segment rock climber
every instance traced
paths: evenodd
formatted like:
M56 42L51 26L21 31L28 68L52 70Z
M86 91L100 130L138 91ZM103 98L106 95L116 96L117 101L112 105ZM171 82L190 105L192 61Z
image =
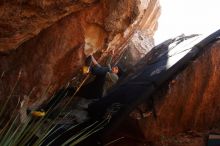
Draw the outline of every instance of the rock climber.
M111 88L116 84L119 78L118 73L119 75L119 68L120 67L116 66L111 67L112 56L114 55L114 51L111 51L110 55L107 60L106 62L106 66L101 66L96 60L93 55L90 55L86 60L86 64L83 68L83 73L87 74L90 73L94 76L94 80L83 86L81 88L76 95L77 96L89 99L97 99L101 98L106 95ZM62 89L58 92L55 95L49 103L40 107L39 110L31 111L31 114L36 117L43 117L49 109L53 109L62 99L64 97L73 95L76 90L72 87L67 87L69 88Z
M95 78L93 81L82 87L83 88L79 91L79 95L86 98L100 98L106 95L111 88L116 84L119 78L118 73L119 75L119 68L120 67L116 66L111 67L112 56L114 55L114 51L112 51L106 62L106 66L101 66L91 54L87 59L87 66L89 63L89 66L87 72L86 71L83 73L91 73Z

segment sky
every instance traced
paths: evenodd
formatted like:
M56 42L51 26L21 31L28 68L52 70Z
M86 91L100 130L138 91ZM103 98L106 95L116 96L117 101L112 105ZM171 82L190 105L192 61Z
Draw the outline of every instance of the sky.
M155 39L155 44L158 44L168 39L179 35L184 33L185 34L208 34L220 29L220 0L160 0L161 8L161 15L158 21L159 25L154 37Z

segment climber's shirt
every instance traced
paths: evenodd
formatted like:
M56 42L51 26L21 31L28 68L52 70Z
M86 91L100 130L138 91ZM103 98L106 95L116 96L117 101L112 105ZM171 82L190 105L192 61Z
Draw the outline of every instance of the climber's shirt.
M93 85L95 86L97 94L100 97L102 97L108 93L108 92L112 87L112 86L116 84L119 78L117 74L113 73L112 73L110 64L111 62L112 57L109 57L107 61L107 67L102 67L102 66L98 64L91 67L90 70L93 75L95 75L95 80L93 81Z

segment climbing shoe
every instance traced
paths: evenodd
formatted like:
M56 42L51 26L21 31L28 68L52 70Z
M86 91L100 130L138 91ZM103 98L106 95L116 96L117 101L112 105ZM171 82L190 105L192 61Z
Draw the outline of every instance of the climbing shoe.
M89 72L89 66L83 66L83 74L88 74Z
M46 112L42 111L32 111L31 114L33 117L38 117L36 118L44 117L46 114Z

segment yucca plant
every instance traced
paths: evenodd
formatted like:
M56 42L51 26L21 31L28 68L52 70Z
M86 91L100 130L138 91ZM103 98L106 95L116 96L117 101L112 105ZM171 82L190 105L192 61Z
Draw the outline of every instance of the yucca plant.
M19 115L18 115L16 110L20 104L20 101L18 101L17 106L13 112L12 113L9 120L5 121L4 118L4 114L7 110L6 108L20 80L21 74L21 72L20 72L14 86L11 91L10 94L0 108L0 118L1 116L0 124L2 127L0 130L0 146L33 146L50 145L62 135L57 135L50 141L45 144L45 140L51 135L55 134L59 129L56 125L56 120L62 112L68 105L74 97L84 83L89 77L90 76L86 76L86 77L81 83L74 94L65 105L63 109L59 111L60 112L56 115L55 119L49 119L48 117L53 113L53 109L49 109L45 117L38 119L34 118L30 115L28 115L28 116L23 123L19 122ZM89 125L85 126L81 130L73 132L71 137L62 144L64 146L68 145L73 146L84 140L91 135L102 129L107 123L106 119L102 121L97 121ZM73 125L66 129L65 131L67 131L72 130L80 125L81 124L77 125ZM44 91L47 92L50 87ZM1 78L2 80L2 78L4 74L2 74ZM30 96L32 92L32 90L29 95ZM47 123L46 127L45 123ZM67 113L66 116L68 115Z

